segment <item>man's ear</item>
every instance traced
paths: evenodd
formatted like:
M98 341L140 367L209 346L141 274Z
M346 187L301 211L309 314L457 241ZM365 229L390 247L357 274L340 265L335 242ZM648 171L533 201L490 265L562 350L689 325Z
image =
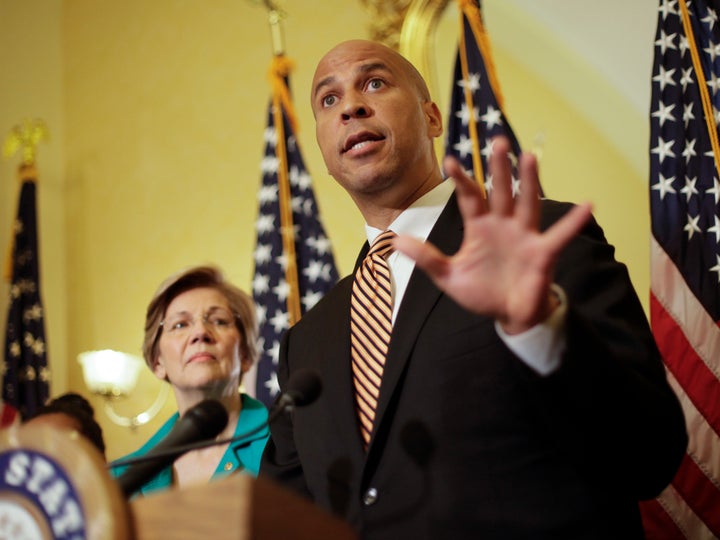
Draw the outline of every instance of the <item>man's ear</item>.
M443 125L442 116L436 103L431 101L423 103L423 107L428 127L428 135L433 138L441 136L443 132Z

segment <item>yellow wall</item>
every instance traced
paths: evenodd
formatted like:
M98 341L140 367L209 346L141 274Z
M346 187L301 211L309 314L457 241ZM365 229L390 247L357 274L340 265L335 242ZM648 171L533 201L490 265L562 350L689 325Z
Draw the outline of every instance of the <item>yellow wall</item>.
M50 128L50 140L40 145L38 163L41 175L38 187L38 235L42 250L41 261L41 292L47 317L54 321L45 331L50 352L62 366L53 373L56 388L65 388L68 383L68 370L64 368L68 343L66 275L69 269L65 241L66 198L64 170L64 126L62 70L63 65L61 20L64 6L61 0L18 2L14 0L0 0L0 142L4 143L5 137L12 127L27 119L42 118ZM11 160L0 159L0 252L3 274L11 236L11 227L16 215L20 185L16 173L20 160L18 155ZM8 288L3 280L0 289L0 333L4 352Z
M537 135L542 135L540 169L545 195L554 199L578 202L587 200L593 203L595 216L605 231L606 236L617 248L616 257L628 265L633 283L643 303L647 306L649 282L649 207L646 176L638 173L617 151L614 145L602 137L597 131L578 111L568 107L543 82L530 73L519 70L513 60L498 52L497 57L500 64L507 110L523 147L533 149Z
M53 139L39 149L40 186L39 195L42 275L55 394L71 389L89 396L97 408L112 459L138 447L157 427L159 419L133 432L113 426L101 411L102 403L86 392L75 357L81 351L106 347L139 354L145 306L156 285L168 274L190 264L217 262L235 282L249 291L253 266L254 228L269 88L265 77L273 51L264 8L244 0L131 0L120 2L89 0L0 1L0 135L28 115L46 119ZM597 131L546 85L511 56L495 48L509 114L524 146L529 147L540 129L546 136L541 164L545 191L555 199L592 199L610 240L618 245L619 258L630 262L634 281L643 299L647 288L647 214L645 181ZM327 174L315 144L313 123L308 104L308 90L316 60L332 45L344 39L367 36L368 17L357 0L283 2L289 15L283 25L288 54L297 64L291 79L301 130L299 137L313 180L325 227L334 243L340 272L348 273L363 239L362 221L355 207ZM0 163L0 250L5 253L17 201L16 161ZM118 403L118 411L128 414L150 404L159 385L146 371L132 402ZM159 418L165 418L175 409L171 398ZM0 305L6 305L7 289L0 289Z

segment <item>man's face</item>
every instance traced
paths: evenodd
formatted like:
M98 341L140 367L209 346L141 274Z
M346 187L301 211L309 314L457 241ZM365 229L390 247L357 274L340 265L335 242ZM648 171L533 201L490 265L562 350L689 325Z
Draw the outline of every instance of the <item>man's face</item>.
M442 132L440 115L435 104L430 101L421 79L399 54L377 43L361 41L353 41L341 44L329 52L320 62L315 73L312 90L312 107L316 122L316 136L329 173L343 186L356 201L389 189L398 192L414 193L413 184L425 181L435 166L432 139Z

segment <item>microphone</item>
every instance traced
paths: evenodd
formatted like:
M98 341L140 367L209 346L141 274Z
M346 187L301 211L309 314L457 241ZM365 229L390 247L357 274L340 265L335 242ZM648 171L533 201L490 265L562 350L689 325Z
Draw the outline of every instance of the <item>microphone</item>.
M128 497L136 491L150 478L174 460L180 454L174 450L187 444L216 437L226 426L228 421L228 413L220 402L213 400L204 400L191 408L180 418L170 432L158 445L143 456L142 463L121 462L113 466L131 464L129 468L119 476L117 480L125 496Z
M320 376L313 369L301 368L292 374L288 382L287 389L278 399L273 406L268 419L268 424L272 422L280 413L286 410L290 411L296 406L301 407L309 404L315 401L322 391L322 384Z
M222 445L244 439L264 429L276 419L280 414L293 408L308 405L315 401L322 391L322 384L320 376L314 370L302 368L295 372L288 381L287 389L277 400L270 410L267 420L253 429L238 435L228 438L216 440L212 439L222 428L205 437L184 441L178 441L176 446L165 444L175 430L169 434L159 445L145 455L116 460L108 465L109 469L129 465L136 466L149 461L148 472L134 489L128 492L123 489L127 496L141 486L145 480L179 456L189 451L216 445ZM117 479L121 480L130 470L130 469ZM227 415L223 407L225 414L225 425L227 422ZM189 409L183 419L193 410ZM204 403L212 401L207 399ZM204 438L212 440L200 440ZM159 462L158 466L153 462Z

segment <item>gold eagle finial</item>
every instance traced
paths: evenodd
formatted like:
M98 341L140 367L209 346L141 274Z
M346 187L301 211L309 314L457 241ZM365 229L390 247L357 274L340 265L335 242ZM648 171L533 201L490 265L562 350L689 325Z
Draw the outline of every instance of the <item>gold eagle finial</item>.
M22 165L33 165L35 161L38 143L49 140L49 133L46 125L42 120L38 119L31 120L27 119L20 125L15 125L6 137L3 147L3 156L7 159L12 158L20 148L22 155Z

